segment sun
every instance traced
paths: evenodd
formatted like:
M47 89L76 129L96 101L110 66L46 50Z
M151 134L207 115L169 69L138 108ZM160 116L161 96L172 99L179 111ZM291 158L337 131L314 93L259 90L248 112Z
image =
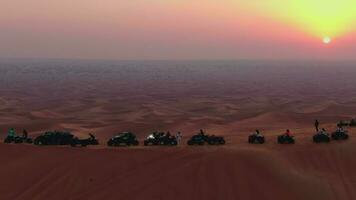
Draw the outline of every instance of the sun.
M327 36L326 35L323 39L323 43L326 44L330 44L331 42L331 38Z

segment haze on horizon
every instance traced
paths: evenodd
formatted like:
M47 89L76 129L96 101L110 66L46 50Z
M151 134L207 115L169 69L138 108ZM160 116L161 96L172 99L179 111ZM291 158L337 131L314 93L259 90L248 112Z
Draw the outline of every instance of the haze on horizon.
M316 59L354 59L356 50L356 6L353 0L327 0L295 1L267 0L262 2L257 0L248 1L242 0L208 0L204 1L182 0L135 0L127 1L108 0L104 2L97 0L55 0L51 1L37 0L13 0L2 2L0 9L0 25L2 29L0 36L0 57L72 58L117 59ZM331 37L331 42L327 45L322 42L325 37Z

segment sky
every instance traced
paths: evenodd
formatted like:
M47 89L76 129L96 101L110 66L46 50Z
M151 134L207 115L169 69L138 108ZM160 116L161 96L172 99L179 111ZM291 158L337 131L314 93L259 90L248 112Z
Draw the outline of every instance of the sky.
M356 0L198 0L48 0L5 0L0 6L0 57L69 58L100 59L166 59L180 60L191 59L356 59Z

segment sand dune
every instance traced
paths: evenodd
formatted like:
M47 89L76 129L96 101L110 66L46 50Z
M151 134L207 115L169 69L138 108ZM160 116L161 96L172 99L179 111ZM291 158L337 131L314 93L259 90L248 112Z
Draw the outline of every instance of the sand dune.
M223 147L206 147L148 148L144 147L113 149L99 147L89 148L51 147L39 147L27 145L0 145L0 159L1 165L0 178L2 199L71 199L75 200L84 199L210 199L244 199L248 200L269 199L313 200L317 199L330 200L338 199L351 200L356 198L356 159L354 155L356 145L354 138L346 142L316 145L311 143L305 136L294 146L277 145L271 142L265 145L249 145L241 141L236 141Z
M349 119L356 116L356 89L355 68L353 62L328 63L270 62L179 62L152 61L138 62L30 61L22 62L0 63L0 139L4 138L8 129L13 127L20 133L25 127L33 138L45 130L67 130L84 139L90 131L95 134L103 145L114 134L124 131L133 131L142 140L153 130L181 131L186 139L200 129L204 129L208 133L226 136L227 145L223 147L202 147L192 148L185 145L175 148L157 148L109 149L104 145L87 148L53 147L38 147L30 145L10 145L0 144L0 199L10 200L47 199L69 200L94 199L162 199L261 200L278 199L301 200L356 200L356 141L353 134L350 141L333 143L325 145L316 145L311 142L314 120L319 119L322 127L333 130L337 121ZM297 136L297 144L290 146L276 144L276 136L288 128ZM247 134L259 128L268 138L265 145L247 145Z

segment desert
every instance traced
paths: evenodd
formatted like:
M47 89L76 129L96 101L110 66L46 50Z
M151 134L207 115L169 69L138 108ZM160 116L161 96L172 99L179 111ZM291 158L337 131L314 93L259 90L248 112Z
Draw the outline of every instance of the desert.
M41 147L25 144L0 144L0 161L1 199L253 199L356 199L356 186L355 129L349 127L350 139L346 141L338 141L327 144L314 144L311 139L315 131L313 125L315 118L329 131L335 130L337 121L355 118L356 106L356 81L353 77L356 73L353 62L329 62L211 61L102 61L70 60L2 60L0 64L0 125L1 139L5 138L9 128L15 128L19 134L25 128L33 138L47 130L67 130L82 138L93 132L101 144L93 147L75 148L65 146ZM151 131L159 130L183 133L183 143L176 147L154 147L110 148L106 146L106 141L118 132L129 131L136 133L141 143ZM203 129L208 133L225 136L227 143L223 146L203 146L191 147L186 145L187 138ZM247 144L247 136L256 129L261 130L268 140L262 145ZM296 139L295 145L278 145L275 138L289 128Z

